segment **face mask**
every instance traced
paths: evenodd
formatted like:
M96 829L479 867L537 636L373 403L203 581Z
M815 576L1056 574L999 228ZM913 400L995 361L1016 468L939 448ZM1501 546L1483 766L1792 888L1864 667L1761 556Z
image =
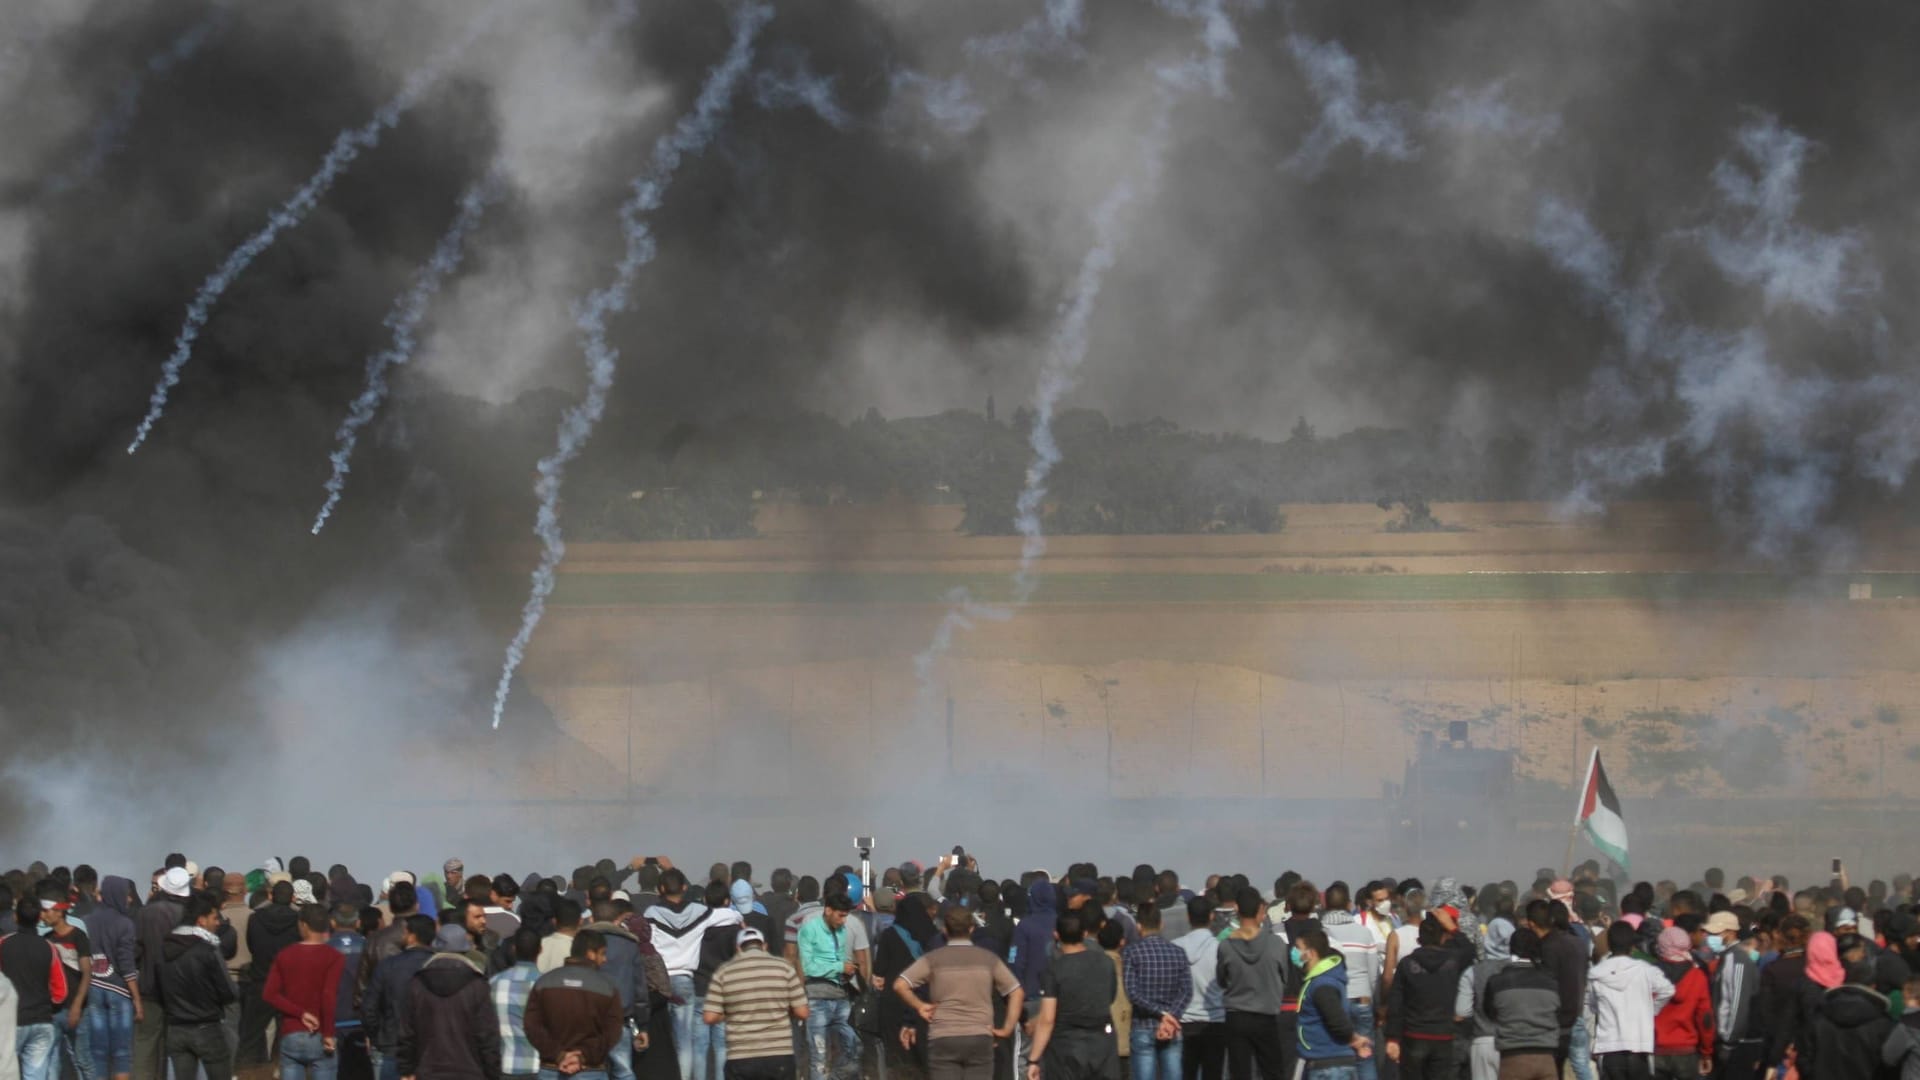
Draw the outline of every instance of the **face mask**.
M1383 917L1390 916L1392 909L1392 905L1390 900L1384 900L1377 902L1374 906L1374 912Z
M1302 956L1298 948L1290 946L1289 953L1289 959L1293 966L1298 967L1302 966L1303 962Z
M1723 953L1727 950L1728 946L1724 939L1718 936L1709 936L1707 939L1707 945L1709 949L1713 954L1718 955Z
M1750 960L1757 963L1760 958L1761 954L1758 950L1751 949L1747 951Z

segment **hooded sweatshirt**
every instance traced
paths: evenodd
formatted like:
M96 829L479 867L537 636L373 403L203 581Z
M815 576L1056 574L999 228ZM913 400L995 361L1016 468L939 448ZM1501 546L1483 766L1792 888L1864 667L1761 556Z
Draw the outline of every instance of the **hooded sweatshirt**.
M93 989L128 998L132 995L125 979L137 976L138 936L130 905L131 882L124 877L109 876L102 879L100 887L101 900L89 915L89 937L92 947Z
M436 953L414 974L402 1016L397 1051L400 1076L430 1076L438 1080L499 1080L501 1073L500 1031L488 983L480 968L462 953Z
M1688 956L1690 940L1685 930L1669 928L1658 941L1659 959L1657 966L1675 989L1672 996L1656 1017L1654 1053L1661 1055L1697 1054L1707 1058L1713 1053L1715 1028L1711 989L1708 977Z
M1849 982L1827 991L1811 1017L1806 1038L1801 1041L1798 1067L1803 1080L1860 1080L1892 1075L1892 1071L1882 1064L1884 1047L1895 1027L1889 1000L1869 987Z
M1346 962L1341 955L1320 958L1304 975L1299 1003L1297 1026L1298 1051L1301 1058L1317 1063L1350 1059L1356 1056L1351 1044L1356 1033L1347 1012L1347 1002L1350 996Z
M1206 927L1190 931L1175 942L1188 957L1193 992L1180 1019L1183 1023L1209 1022L1218 1023L1225 1020L1224 992L1217 978L1220 940Z
M1558 1018L1560 990L1557 979L1530 960L1513 958L1489 977L1479 1000L1494 1029L1495 1047L1499 1053L1552 1053L1556 1051L1561 1031Z
M1037 880L1028 890L1028 915L1015 927L1010 954L1009 966L1020 981L1028 1001L1039 1001L1040 980L1047 967L1053 942L1053 934L1057 918L1055 892L1051 883Z
M1289 954L1289 945L1276 935L1262 932L1249 939L1231 935L1219 943L1215 977L1222 988L1223 1007L1228 1012L1243 1012L1277 1016L1284 1000Z
M1497 1032L1497 1026L1486 1010L1487 987L1494 976L1507 967L1512 958L1509 944L1516 927L1507 919L1496 917L1488 923L1481 959L1462 973L1458 986L1454 1008L1455 1015L1472 1017L1474 1038L1493 1038Z
M1348 996L1356 1000L1373 998L1385 947L1374 933L1359 922L1353 913L1341 910L1322 913L1321 924L1332 945L1339 950L1345 961L1345 980Z
M251 958L251 977L256 980L264 980L271 971L274 959L281 950L301 941L298 913L291 905L270 903L256 911L249 920L247 935Z
M1472 969L1466 962L1467 950L1428 945L1420 947L1399 962L1388 995L1385 1034L1389 1040L1412 1039L1420 1040L1451 1041L1456 1033L1453 1019L1454 1005L1463 971Z
M1649 1054L1654 1052L1655 1016L1674 996L1674 986L1654 964L1630 957L1610 955L1593 966L1588 982L1588 1016L1594 1055L1618 1052Z
M709 928L739 925L741 921L738 913L729 909L717 912L689 896L677 901L664 901L647 909L644 916L654 928L653 942L672 976L692 976L700 966L702 944Z

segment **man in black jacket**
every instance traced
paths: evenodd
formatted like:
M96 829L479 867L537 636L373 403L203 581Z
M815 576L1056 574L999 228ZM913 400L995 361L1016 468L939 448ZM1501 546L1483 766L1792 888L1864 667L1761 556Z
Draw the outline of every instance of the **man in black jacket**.
M222 1021L225 1009L237 999L220 952L218 933L221 917L218 907L205 896L194 896L185 905L186 924L176 928L163 942L158 975L167 1016L166 1049L176 1077L195 1077L197 1067L205 1068L207 1080L229 1080L232 1074L232 1057Z
M1419 926L1416 951L1399 961L1388 992L1385 1031L1388 1057L1398 1064L1405 1080L1446 1080L1454 1071L1453 1042L1456 1031L1453 1007L1463 968L1471 960L1472 952L1448 947L1449 930L1437 914L1430 912Z
M166 870L157 880L155 896L138 912L135 920L139 993L144 999L139 1019L135 1026L133 1061L133 1080L164 1080L166 1073L165 1011L160 998L158 971L166 938L183 923L185 902L191 890L192 876L180 865Z
M1896 1024L1888 998L1873 989L1877 962L1869 957L1848 964L1845 984L1826 991L1811 1012L1804 1037L1800 1041L1798 1068L1804 1080L1859 1080L1896 1075L1894 1068L1883 1063L1881 1051Z
M248 977L242 988L239 1040L236 1061L242 1067L267 1064L269 1050L264 1034L274 1012L262 1001L262 992L275 958L282 949L301 941L298 914L292 906L294 891L290 880L274 883L269 893L269 903L255 911L247 922L247 943L251 959Z
M1560 1006L1557 1016L1561 1031L1560 1044L1555 1054L1556 1068L1564 1069L1568 1059L1574 1025L1582 1018L1585 1007L1587 977L1591 962L1589 950L1572 931L1570 914L1564 904L1548 900L1534 900L1527 905L1526 915L1529 925L1541 939L1540 968L1555 978L1560 997Z
M465 928L453 924L440 928L432 944L432 954L413 977L400 1016L397 1050L398 1068L402 1077L431 1077L437 1080L501 1080L501 1037L487 980L480 966L467 955L476 948Z
M398 1080L403 1074L399 1071L398 1051L402 1022L413 978L432 956L431 948L436 932L434 919L416 913L403 920L405 947L401 952L382 961L375 970L361 1003L361 1018L366 1032L376 1080Z

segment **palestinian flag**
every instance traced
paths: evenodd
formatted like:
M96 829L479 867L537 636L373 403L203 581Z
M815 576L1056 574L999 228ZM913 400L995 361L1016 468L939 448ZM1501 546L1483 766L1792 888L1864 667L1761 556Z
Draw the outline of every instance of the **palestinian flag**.
M1592 755L1584 786L1578 819L1591 843L1624 870L1629 868L1627 835L1620 803L1603 769L1597 748Z

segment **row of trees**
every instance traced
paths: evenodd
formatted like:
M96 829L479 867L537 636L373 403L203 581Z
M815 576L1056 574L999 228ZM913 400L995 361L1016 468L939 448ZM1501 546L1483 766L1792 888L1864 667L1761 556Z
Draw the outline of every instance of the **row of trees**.
M963 529L974 534L1014 533L1015 504L1031 458L1031 414L1023 409L1004 420L992 414L957 409L932 416L888 420L873 410L847 424L819 414L740 420L718 427L677 429L644 453L614 440L579 464L569 482L567 515L573 534L585 539L712 539L752 536L755 507L763 501L874 503L889 500L959 503L965 507ZM1366 428L1323 439L1302 419L1284 442L1189 431L1161 419L1118 425L1092 410L1069 410L1057 416L1053 431L1064 456L1049 480L1043 526L1051 534L1271 533L1284 528L1281 503L1375 501L1403 510L1397 529L1439 528L1425 501L1539 497L1527 474L1528 447L1498 442L1483 445L1446 433Z

